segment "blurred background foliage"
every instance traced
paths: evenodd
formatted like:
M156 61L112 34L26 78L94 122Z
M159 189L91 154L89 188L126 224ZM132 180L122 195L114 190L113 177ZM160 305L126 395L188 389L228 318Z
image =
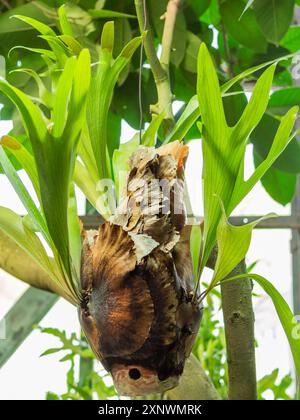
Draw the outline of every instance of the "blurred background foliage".
M174 96L181 106L175 117L179 118L186 104L195 93L197 54L201 41L205 41L214 57L221 83L250 67L296 52L300 49L300 0L290 0L183 0L177 19L173 41L170 74ZM8 81L35 97L38 86L29 73L13 71L20 68L31 68L41 75L45 69L45 64L40 55L35 53L33 48L47 48L47 43L35 30L24 22L10 17L16 14L28 16L40 20L59 32L57 8L66 2L64 0L41 0L37 1L15 0L0 0L0 54L6 58L6 72ZM104 23L112 18L115 22L115 40L114 55L118 54L124 45L139 32L133 0L77 0L66 3L66 12L78 40L91 51L93 62L97 60L100 34ZM253 160L256 167L266 157L279 122L280 116L290 107L300 103L300 58L295 56L280 62L277 68L274 85L267 112L249 140L253 145ZM139 64L139 55L135 54L133 59L120 76L111 108L109 127L110 153L119 146L122 118L135 129L139 128L138 84ZM284 206L292 200L296 186L297 175L300 171L300 146L295 138L263 178L262 183L268 194ZM230 124L234 124L241 114L247 100L247 92L251 91L256 76L251 76L235 93L224 98L227 119ZM162 40L163 18L168 0L146 0L150 23L153 29L157 48ZM149 66L145 65L143 69L142 89L144 121L149 122L151 118L149 106L156 102L156 90ZM18 113L9 101L0 94L0 102L3 106L0 112L0 120L13 120L13 134L29 147L20 122ZM197 127L192 127L186 137L186 141L199 137Z

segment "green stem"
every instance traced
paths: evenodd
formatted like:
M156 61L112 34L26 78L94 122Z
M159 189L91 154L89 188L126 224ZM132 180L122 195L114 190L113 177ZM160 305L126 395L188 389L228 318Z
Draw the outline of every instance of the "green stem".
M157 104L151 106L150 112L157 114L164 112L168 127L173 126L174 118L172 108L172 102L173 96L171 90L168 68L162 65L157 56L154 44L154 39L152 30L150 26L146 8L144 9L144 4L146 4L146 0L135 0L136 11L140 29L140 32L147 31L144 41L144 46L146 54L155 82L157 90L158 100ZM172 43L174 25L169 25L169 29L165 35L165 41L168 45L162 45L162 50L165 51L163 55L168 56L168 49L171 48L170 39ZM169 16L166 12L166 21L169 21ZM172 19L176 19L176 12L174 16L172 14Z

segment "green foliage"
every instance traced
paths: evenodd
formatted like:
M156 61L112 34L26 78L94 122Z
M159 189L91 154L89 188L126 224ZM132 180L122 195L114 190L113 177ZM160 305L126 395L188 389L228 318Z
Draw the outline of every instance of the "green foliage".
M171 60L172 90L176 93L177 99L183 99L186 105L195 91L196 84L197 58L201 41L205 41L214 57L220 79L225 82L229 74L225 67L231 66L234 74L242 73L246 69L274 59L289 52L296 52L300 49L299 38L299 28L291 24L291 18L295 4L294 0L275 1L255 0L246 2L241 0L200 0L196 1L185 1L184 7L180 9L174 33ZM70 1L57 12L55 8L62 5L63 1L47 1L27 3L23 0L11 0L11 10L6 9L5 5L0 5L3 12L0 16L0 52L7 60L8 81L32 95L35 89L34 84L28 85L28 77L20 74L16 75L9 72L18 68L18 62L22 61L22 66L30 68L38 73L45 71L46 65L41 57L33 58L32 50L42 52L48 58L64 60L64 55L70 56L70 51L77 55L83 47L89 47L94 64L98 61L99 53L98 42L103 26L108 19L114 20L115 30L115 43L113 57L119 55L122 49L139 30L134 8L133 2L115 1L98 2L91 0L84 2ZM139 117L137 95L126 94L137 90L137 72L139 63L136 58L126 65L119 76L111 106L118 118L123 118L136 129L139 125ZM167 0L157 2L149 2L149 20L153 28L154 40L157 46L161 39L164 21L160 18L165 12ZM144 99L143 114L145 122L150 122L149 105L155 103L154 86L148 70L144 68L142 91ZM26 20L10 19L13 15L22 15L45 24L47 28L46 38L36 37L36 29L26 24ZM14 127L13 137L17 135L18 117L10 103L0 96L0 102L6 103L1 112L1 118L9 119L13 116ZM284 63L278 63L275 79L283 85L294 83ZM197 131L194 124L190 124L185 131L178 131L178 136L184 133L187 139L195 138ZM285 175L286 169L276 175L292 190L294 178ZM95 150L96 138L102 128L95 123L91 133ZM110 146L111 138L106 134L110 158L118 146L117 142ZM212 29L208 25L213 25L219 32L216 45L212 46ZM229 106L225 116L230 121L234 120L235 106ZM98 168L110 175L110 163L106 162L104 168L99 168L99 159L92 164ZM223 36L224 28L230 51L229 57L226 55ZM276 201L282 200L272 189L267 188ZM15 46L23 46L30 49L14 49L8 58L8 51ZM289 166L289 157L284 154L281 159L285 162L285 167ZM63 33L58 41L53 38L54 33L59 34L59 30ZM47 43L52 45L55 52L46 49ZM160 132L157 140L166 141ZM260 143L265 144L265 138L261 134ZM300 149L293 156L299 160ZM271 114L276 114L276 109L270 109ZM106 148L102 145L101 157ZM282 50L273 46L282 45ZM300 165L295 170L300 173Z
M267 108L269 100L269 93L272 83L275 68L274 64L267 68L259 78L255 86L250 100L239 119L234 126L229 126L226 120L222 99L222 95L214 65L206 47L204 43L200 47L198 67L198 96L201 119L200 129L202 134L203 142L202 150L204 163L203 174L204 196L204 229L200 270L196 290L198 286L201 274L216 243L218 252L212 280L203 296L205 296L217 285L226 278L239 263L244 259L250 245L253 228L260 220L240 226L231 226L227 219L235 208L267 171L293 138L292 131L299 107L292 107L281 119L272 144L266 157L258 166L248 179L244 181L244 164L246 144L251 134L262 118ZM269 281L258 275L250 273L249 276L260 284L272 299L279 318L288 339L290 345L298 375L300 378L300 338L293 335L294 317L288 305L280 294ZM230 279L243 279L243 274Z
M296 190L297 182L297 176L288 172L284 172L278 169L273 166L264 175L261 180L262 184L271 197L273 197L278 202L283 205L290 203L294 196ZM262 160L256 151L254 149L254 160L256 169L262 162Z
M271 147L266 158L248 180L244 181L244 158L247 142L251 134L262 118L267 108L269 100L269 94L275 69L275 65L270 66L260 77L254 89L250 100L238 121L234 126L229 126L226 120L218 78L211 58L204 43L200 46L198 72L198 96L201 119L201 125L199 125L203 140L203 159L205 163L203 172L204 190L204 225L203 252L201 260L201 271L205 265L215 243L217 226L220 220L221 210L217 203L217 197L221 200L226 215L228 216L271 166L292 139L290 134L294 124L298 109L297 107L290 110L282 118ZM224 91L232 86L229 82L221 91Z
M56 337L59 341L59 347L51 348L43 352L40 357L52 355L59 353L63 354L59 361L65 363L69 363L70 366L67 372L66 381L66 391L62 395L58 395L53 392L47 392L46 396L46 400L106 400L118 396L113 386L108 383L111 381L108 374L101 368L95 370L94 361L94 356L87 343L83 337L78 337L74 332L68 337L65 331L61 331L53 328L45 328L37 327L42 333L49 334ZM86 364L87 368L83 368L84 364ZM79 374L77 374L78 370L79 365Z
M62 290L62 295L75 304L79 299L79 280L81 243L73 181L80 187L92 205L108 220L110 214L101 195L97 192L97 182L104 178L115 179L118 194L123 188L125 178L117 179L121 171L127 172L127 159L140 143L139 136L120 146L120 127L122 118L137 128L140 121L137 93L139 61L134 55L145 36L131 37L140 31L131 2L70 2L56 10L56 2L33 2L21 5L0 15L0 51L7 59L7 81L0 80L1 118L13 119L13 131L0 142L0 164L29 213L23 219L7 209L0 209L0 227L30 255ZM226 219L259 180L274 199L286 205L292 198L300 165L300 149L292 133L298 110L299 92L287 70L291 53L299 50L298 29L290 26L294 5L293 0L273 1L212 0L197 2L188 1L179 12L174 31L170 71L173 92L179 92L184 105L175 125L165 137L160 127L165 117L164 113L152 117L150 125L141 135L141 143L151 147L178 139L195 138L196 123L203 141L204 231L193 227L191 240L194 274L201 275L214 246L218 243L218 256L213 279L204 295L213 290L244 257L249 247L254 223L238 227L231 226ZM106 391L101 377L91 374L80 383L75 380L75 357L91 358L81 348L82 342L74 336L70 338L56 330L43 330L56 336L62 341L62 348L50 349L44 354L53 354L63 350L70 351L63 359L71 362L67 383L67 392L61 397L49 392L48 399L93 399L90 384L97 390L98 398L113 396L114 390ZM199 357L207 353L206 367L212 376L217 372L220 383L214 382L224 396L226 391L226 370L224 366L224 336L220 327L218 334L206 332L207 342L202 349L194 350ZM293 319L289 307L270 282L255 274L250 274L271 297L290 344L298 373L300 369L300 343L291 334ZM168 1L149 1L149 16L156 45L161 41L163 32L162 16ZM150 122L149 105L155 102L153 78L148 68L143 68L142 85L144 122ZM244 180L244 160L248 141L254 143L255 169L249 179ZM261 394L269 386L276 396L285 395L286 385L276 383L277 377L275 372L261 382ZM17 172L20 167L24 168L32 182L37 198L36 202L27 192ZM245 78L256 82L248 103L241 82ZM282 80L291 86L269 95L274 80L279 84ZM41 233L53 252L53 259L48 256L37 234ZM218 31L217 50L212 45L211 24ZM18 140L24 133L31 147ZM215 329L218 324L208 319L209 328ZM19 111L18 117L10 102L15 104Z
M242 0L229 0L231 1L226 1L221 4L221 11L224 23L228 32L233 36L233 38L244 46L253 50L256 52L262 53L266 51L267 47L267 43L255 17L254 12L250 9L248 9L242 14L245 4Z
M27 135L31 143L39 181L36 185L42 211L40 212L27 192L13 167L8 160L2 146L0 152L0 160L3 168L10 181L18 193L30 216L51 247L58 260L58 264L62 263L67 283L72 284L72 289L78 294L78 287L75 281L79 274L78 269L74 272L73 271L78 265L78 254L72 255L70 247L70 239L74 241L74 238L69 238L68 225L68 206L70 183L72 177L76 154L76 147L78 143L85 118L87 93L89 88L90 78L90 58L88 50L82 50L78 58L72 57L65 62L65 67L57 83L55 98L53 105L51 120L47 121L41 110L22 92L4 81L0 81L0 90L15 103L21 114ZM42 31L47 31L34 22L29 21ZM27 164L28 176L33 177Z
M0 89L17 107L22 118L26 134L31 144L32 152L28 150L14 137L6 136L1 140L0 155L1 166L24 204L36 232L41 232L52 251L59 275L55 275L53 280L61 287L63 295L74 303L80 299L79 281L81 250L80 228L77 213L76 199L74 194L73 177L96 209L104 216L110 217L97 190L97 181L103 177L111 177L111 160L114 149L107 146L107 138L112 139L112 129L107 136L107 122L112 121L109 112L113 91L121 73L128 64L133 54L141 42L141 37L135 38L122 48L116 59L112 57L114 42L114 22L104 24L99 61L90 85L91 69L90 53L74 37L74 31L67 17L65 8L61 7L58 12L60 25L63 35L56 35L52 28L33 18L19 15L14 17L38 31L51 49L35 49L35 53L40 54L47 64L47 71L40 74L31 69L22 70L37 82L39 98L32 98L6 81L0 80ZM13 156L26 171L33 184L39 202L37 206L26 190L8 156ZM146 134L154 140L160 124L152 124ZM2 227L8 234L14 231L4 223ZM31 247L26 244L26 251L36 259ZM50 265L42 267L53 277ZM119 131L116 131L116 149L119 144ZM77 147L81 162L77 160ZM44 84L42 78L48 79ZM24 249L24 240L21 245Z
M266 375L258 381L258 399L265 400L265 395L266 391L271 391L274 397L274 400L291 400L292 398L288 392L289 387L292 383L292 378L290 375L286 375L279 380L278 378L279 374L279 369L275 369L271 374Z
M141 37L132 39L124 48L118 57L114 61L112 56L114 47L114 22L109 22L104 25L102 34L99 61L95 75L92 79L88 103L87 121L89 129L90 140L97 165L99 179L111 177L111 169L110 164L107 160L107 129L108 115L113 95L114 88L121 73L129 62L132 56L142 41Z
M291 23L293 16L295 0L275 0L271 1L265 0L254 0L254 12L258 23L267 40L276 44L280 41L287 31Z

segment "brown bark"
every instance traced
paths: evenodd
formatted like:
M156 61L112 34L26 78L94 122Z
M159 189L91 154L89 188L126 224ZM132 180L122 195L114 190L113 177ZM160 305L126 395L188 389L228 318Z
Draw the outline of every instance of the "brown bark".
M244 279L236 280L221 284L222 300L222 305L224 317L225 330L227 353L228 373L229 387L228 398L231 400L257 400L256 378L255 351L254 324L254 318L252 302L252 281L246 277ZM243 260L233 271L229 277L245 273L246 269L245 263Z

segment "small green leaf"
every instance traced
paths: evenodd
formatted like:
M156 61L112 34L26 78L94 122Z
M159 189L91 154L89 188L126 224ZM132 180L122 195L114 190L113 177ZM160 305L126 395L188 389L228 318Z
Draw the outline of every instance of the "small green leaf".
M57 37L62 40L67 46L75 55L79 55L83 48L79 42L73 37L68 35L61 35Z
M293 17L295 0L255 0L253 9L258 23L262 31L266 37L268 41L277 44L282 38L287 31L291 23Z
M102 9L101 10L95 9L92 9L88 10L88 12L94 19L103 18L127 18L136 19L136 16L131 14L123 13L115 11Z
M155 147L157 138L157 134L162 122L164 118L164 114L163 112L158 115L152 117L152 120L142 137L142 144L147 147Z
M114 23L115 22L111 21L106 23L105 24L102 31L101 38L101 49L103 50L107 50L110 52L112 52L114 45Z
M291 87L289 88L281 89L272 93L268 106L268 108L272 110L272 112L281 114L286 112L288 107L289 108L292 106L299 105L300 103L300 87Z
M197 95L196 95L191 98L187 105L185 109L173 128L163 143L165 144L175 140L179 140L183 139L194 124L200 116L199 105Z
M74 36L74 35L71 24L70 23L68 20L65 9L65 7L63 4L58 10L59 21L62 33L65 35L72 37Z
M258 80L253 91L251 98L243 113L241 117L233 129L232 135L231 136L233 141L237 143L247 140L251 133L257 125L261 119L266 110L269 100L269 96L275 70L277 64L274 64L266 70Z
M256 52L262 53L266 52L267 47L267 43L262 31L256 20L253 10L248 8L245 12L245 3L241 0L231 0L221 3L220 8L222 16L226 29L233 38L241 44L250 49Z
M299 52L300 46L300 27L298 26L290 26L290 27L283 38L281 39L280 44L282 47L287 48L290 52L295 53Z
M202 240L202 235L201 226L198 224L192 226L190 238L190 249L192 260L194 276L194 279L197 279L199 266L200 259L200 255Z
M47 350L40 355L40 357L42 357L53 354L57 353L63 350L63 348L51 348Z
M288 60L296 54L290 54L285 56L284 56L258 65L250 68L244 71L238 75L234 77L227 82L225 83L221 86L221 90L222 94L224 94L233 86L237 83L241 81L254 73L258 71L275 63L279 63L282 61Z
M67 119L69 103L71 92L73 85L73 79L76 61L75 57L70 57L67 61L61 76L59 80L55 96L53 111L53 128L52 135L56 138L60 138L64 130Z
M240 226L233 226L228 221L223 204L220 202L222 209L222 216L217 229L217 238L218 254L214 274L211 284L212 288L220 281L224 279L244 258L249 248L253 229L260 221L267 217L275 217L275 214L270 214L251 223Z

